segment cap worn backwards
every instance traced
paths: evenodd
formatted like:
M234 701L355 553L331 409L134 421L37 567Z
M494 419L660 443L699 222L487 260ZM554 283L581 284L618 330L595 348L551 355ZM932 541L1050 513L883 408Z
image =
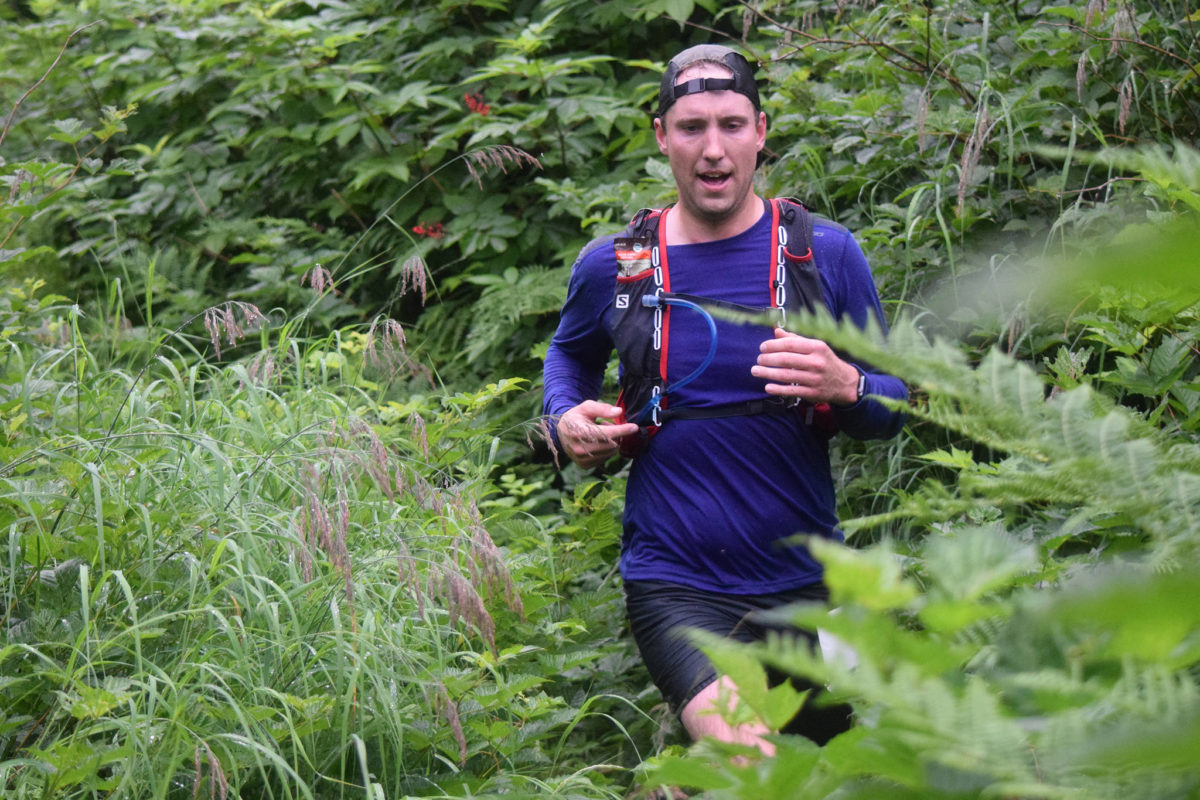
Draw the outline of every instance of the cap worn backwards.
M756 111L761 110L758 92L753 73L754 69L744 56L732 49L721 45L703 44L686 49L678 54L668 63L660 85L657 116L662 117L678 98L686 95L708 91L729 90L742 94L750 100ZM676 84L679 73L699 62L714 62L723 65L731 71L732 78L697 78Z

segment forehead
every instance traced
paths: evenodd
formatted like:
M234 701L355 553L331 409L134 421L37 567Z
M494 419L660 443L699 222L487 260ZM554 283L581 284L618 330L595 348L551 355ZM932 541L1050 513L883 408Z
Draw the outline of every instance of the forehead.
M679 98L667 113L670 117L705 115L710 113L755 115L754 107L749 99L740 93L730 90L716 90L685 95ZM717 63L702 62L685 67L678 73L675 84L679 85L698 78L731 78L733 72L727 67Z
M700 62L684 67L676 76L675 84L678 85L692 79L713 77L718 78L729 78L733 76L732 71L726 66L712 62Z

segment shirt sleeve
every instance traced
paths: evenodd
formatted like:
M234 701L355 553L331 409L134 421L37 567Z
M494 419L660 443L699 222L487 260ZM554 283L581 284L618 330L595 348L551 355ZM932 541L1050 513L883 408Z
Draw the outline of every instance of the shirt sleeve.
M838 319L846 318L863 329L872 315L886 334L887 325L867 260L856 240L843 229L830 228L822 232L827 240L821 248L829 251L831 269L828 278L834 301L833 312ZM902 411L889 408L874 398L883 397L902 401L908 398L907 388L899 378L876 370L868 364L851 360L853 364L865 373L864 398L852 406L832 408L840 430L855 439L891 438L903 428L906 417Z
M615 263L610 245L602 240L584 248L572 267L568 285L568 294L561 312L560 320L545 357L543 378L544 386L543 413L554 419L585 400L598 398L603 382L604 373L614 346L607 320L615 285Z

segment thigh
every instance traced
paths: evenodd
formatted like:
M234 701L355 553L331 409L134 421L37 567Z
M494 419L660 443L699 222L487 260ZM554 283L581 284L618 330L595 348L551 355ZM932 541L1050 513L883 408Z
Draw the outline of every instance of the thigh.
M708 659L688 638L687 630L700 629L722 637L727 636L739 626L741 618L729 609L708 601L703 593L685 586L655 581L629 581L625 583L626 609L631 631L642 658L653 681L676 715L692 697L715 679L716 673Z
M783 625L757 621L754 616L759 612L802 600L823 600L828 594L821 585L770 595L733 595L708 592L677 584L654 581L630 581L625 584L627 613L632 634L652 679L676 714L700 691L716 678L716 672L708 658L692 642L686 632L698 629L720 637L746 642L759 641L770 631L790 631L812 638L809 633Z

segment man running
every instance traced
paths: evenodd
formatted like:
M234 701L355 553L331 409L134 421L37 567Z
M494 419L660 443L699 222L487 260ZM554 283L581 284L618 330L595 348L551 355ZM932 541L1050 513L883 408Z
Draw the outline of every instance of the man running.
M807 533L840 540L827 440L837 429L855 438L890 438L902 428L904 416L874 399L907 397L901 380L844 359L824 342L786 329L786 313L819 301L835 316L863 327L872 315L882 326L883 314L866 258L850 233L839 225L810 216L796 204L763 200L752 184L767 128L751 66L739 53L722 46L700 44L671 59L662 80L653 130L674 176L679 202L663 212L639 216L634 231L590 245L575 261L559 326L545 359L545 409L560 450L583 468L598 467L622 448L637 452L628 478L620 565L631 629L651 676L694 740L708 735L774 752L763 725L730 726L719 712L722 698L736 698L736 686L718 678L712 664L679 630L693 627L745 641L761 639L769 628L755 613L796 602L827 600L821 567L794 537ZM790 728L822 743L848 725L846 708L823 709L809 702ZM784 310L784 322L773 328L713 320L704 306ZM615 346L623 369L623 407L598 400L604 369Z

